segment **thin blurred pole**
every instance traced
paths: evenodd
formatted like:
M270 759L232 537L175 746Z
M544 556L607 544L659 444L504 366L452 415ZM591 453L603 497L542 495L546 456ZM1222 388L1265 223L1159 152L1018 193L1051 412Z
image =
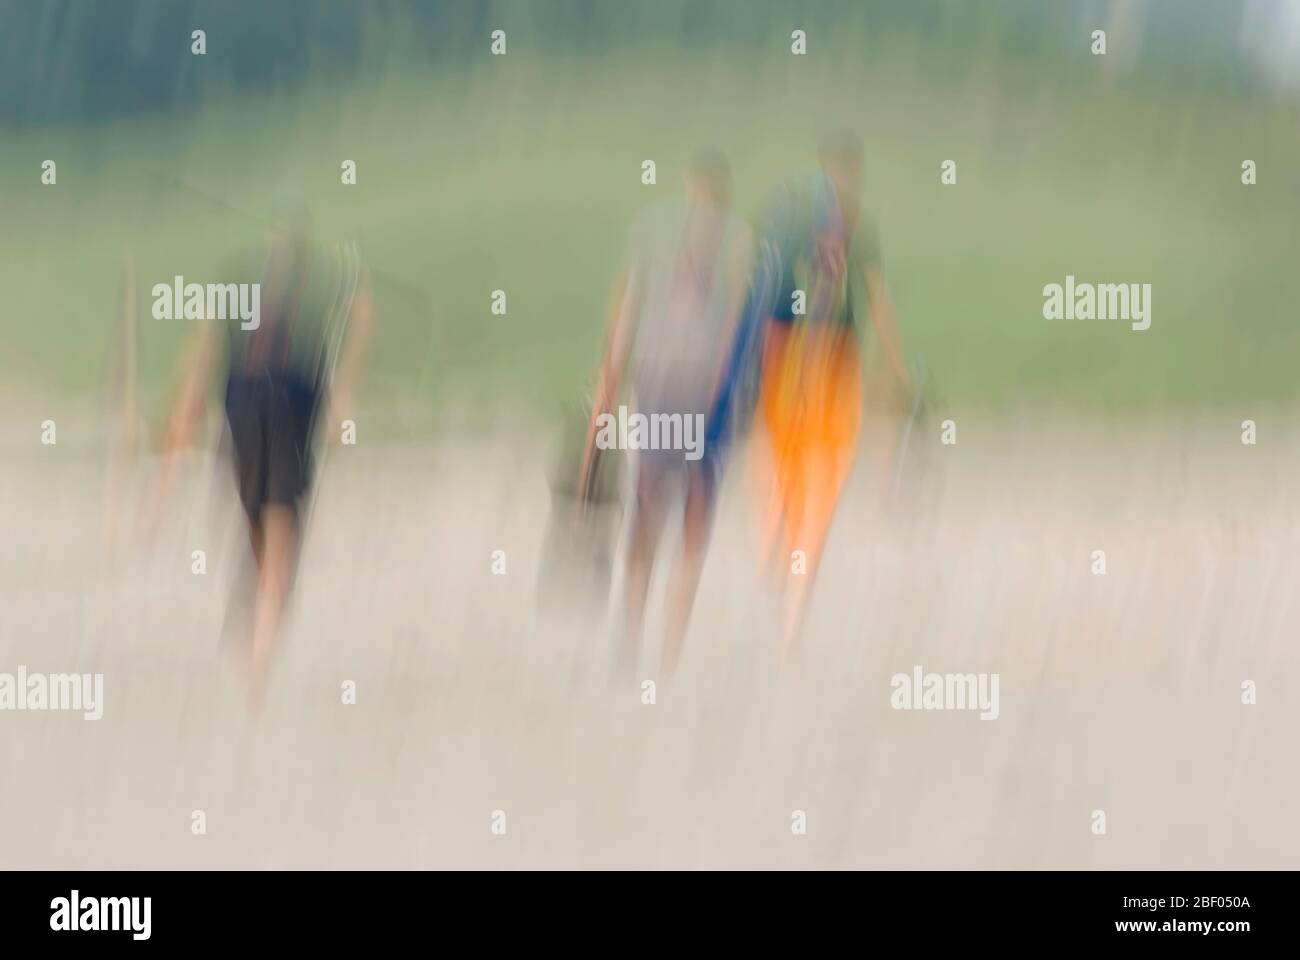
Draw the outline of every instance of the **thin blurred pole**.
M133 257L128 254L124 268L124 288L122 300L122 344L123 366L123 415L126 427L125 432L126 450L133 456L138 448L137 390L138 368L138 320L136 312L136 271Z
M107 444L103 532L105 549L111 555L117 546L120 517L126 502L125 490L140 444L138 416L138 323L136 315L136 272L133 258L128 254L123 261L118 335L111 347L108 379Z

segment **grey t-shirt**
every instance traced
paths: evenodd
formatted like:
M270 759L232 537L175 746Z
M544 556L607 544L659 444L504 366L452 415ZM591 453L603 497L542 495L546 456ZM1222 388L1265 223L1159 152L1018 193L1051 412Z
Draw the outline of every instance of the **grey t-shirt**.
M628 307L635 311L636 333L631 349L631 386L641 413L707 414L729 344L735 311L740 307L748 255L748 230L740 219L715 207L689 205L684 197L659 203L645 212L633 227L629 252Z

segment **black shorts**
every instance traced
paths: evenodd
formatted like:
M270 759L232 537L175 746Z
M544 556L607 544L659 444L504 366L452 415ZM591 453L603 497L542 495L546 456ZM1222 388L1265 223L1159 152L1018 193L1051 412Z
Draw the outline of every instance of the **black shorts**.
M318 400L317 391L292 378L272 374L253 377L231 376L227 384L225 406L231 437L240 499L251 522L257 522L264 504L281 504L297 509L311 482L311 436Z

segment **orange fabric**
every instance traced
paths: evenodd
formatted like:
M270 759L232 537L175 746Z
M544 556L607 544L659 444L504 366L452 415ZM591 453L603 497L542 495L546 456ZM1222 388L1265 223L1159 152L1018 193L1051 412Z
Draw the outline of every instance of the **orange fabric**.
M849 331L772 324L764 342L762 384L759 405L771 447L772 494L767 513L766 537L768 549L774 546L778 531L783 532L787 553L784 564L794 550L803 550L811 573L819 559L842 487L852 468L862 420L862 376L860 355L856 340Z

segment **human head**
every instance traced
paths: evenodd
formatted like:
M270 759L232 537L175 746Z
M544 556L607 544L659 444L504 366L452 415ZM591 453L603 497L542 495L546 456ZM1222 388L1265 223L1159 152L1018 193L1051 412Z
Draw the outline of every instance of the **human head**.
M305 197L302 191L292 186L281 186L272 199L271 212L271 226L274 244L288 248L301 247L310 241L313 228L312 217Z
M822 169L834 187L842 207L849 209L856 208L860 197L865 168L865 152L862 140L857 134L847 130L835 130L824 135L819 143L818 154Z
M689 164L686 177L688 193L693 201L709 203L724 209L730 205L732 186L732 173L730 163L726 156L720 149L710 146L704 146L696 151Z

